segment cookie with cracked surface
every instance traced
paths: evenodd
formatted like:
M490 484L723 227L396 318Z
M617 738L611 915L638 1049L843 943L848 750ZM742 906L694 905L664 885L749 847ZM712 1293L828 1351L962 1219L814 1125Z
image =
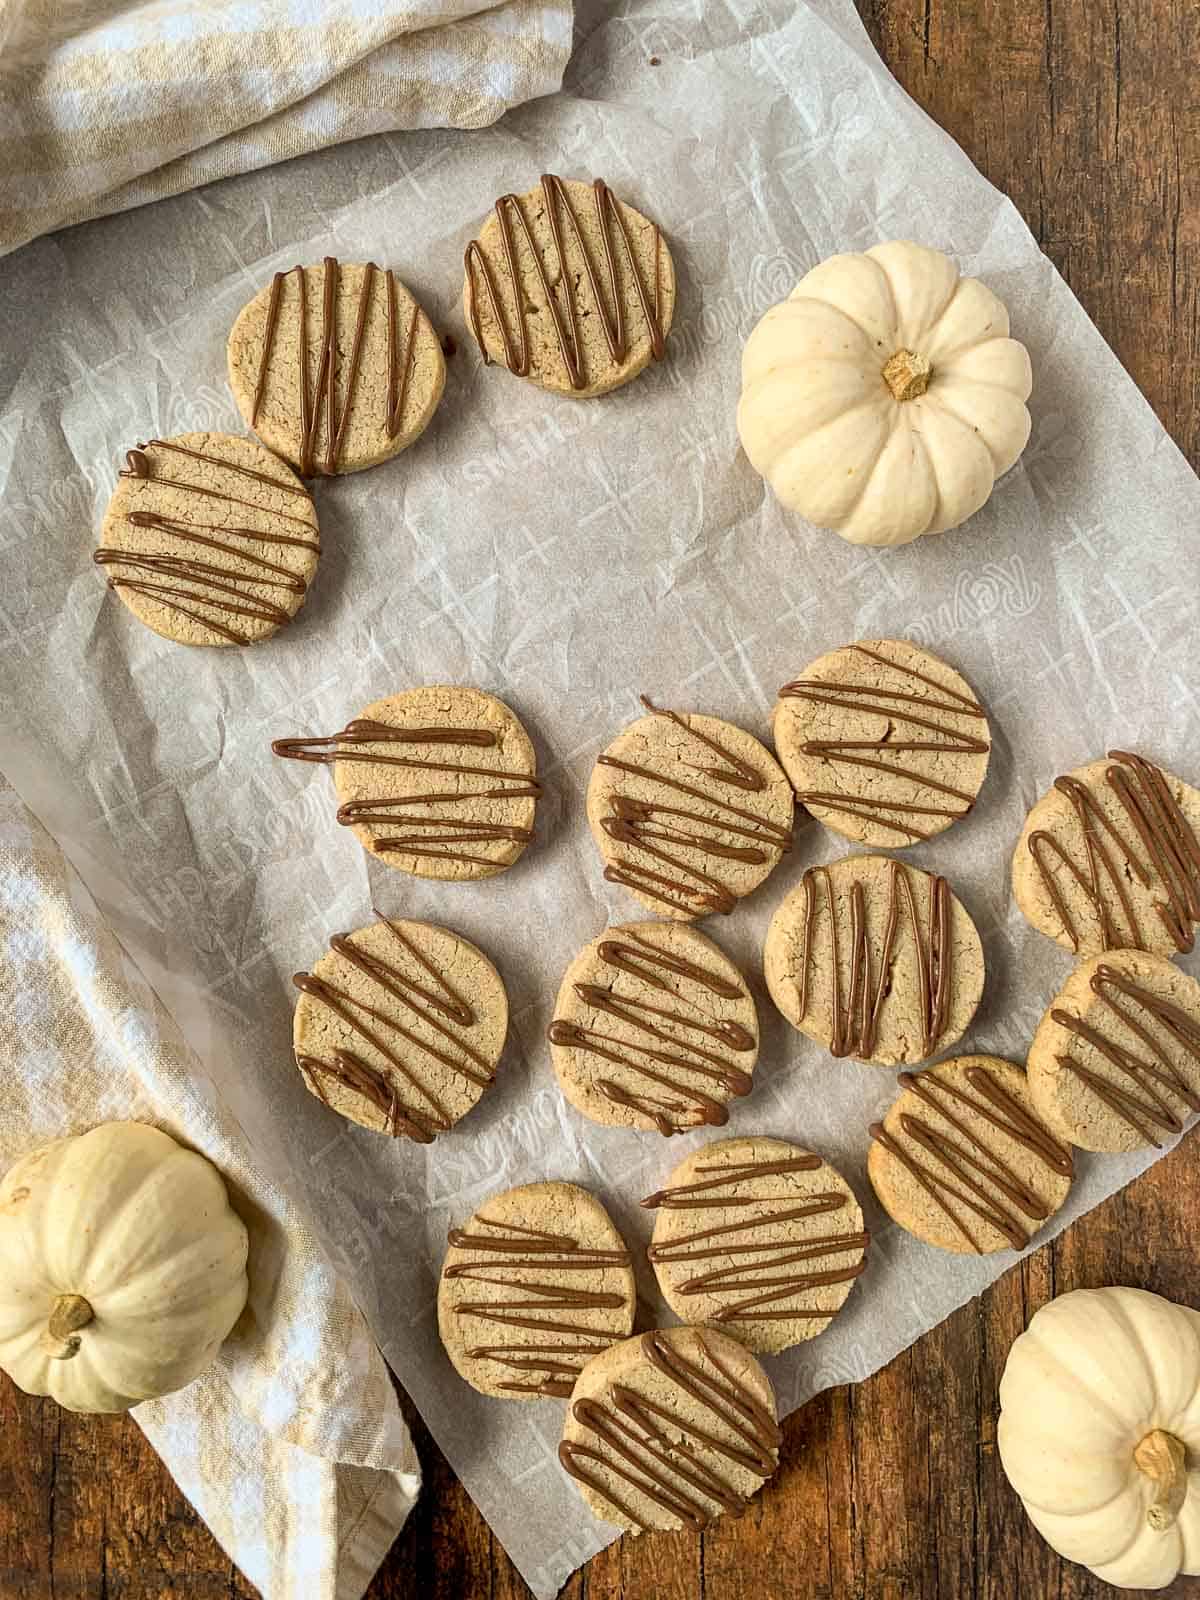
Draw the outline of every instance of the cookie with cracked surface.
M568 1398L585 1363L633 1331L637 1291L629 1251L604 1207L587 1191L571 1183L552 1181L520 1186L488 1199L463 1227L452 1230L439 1284L438 1320L441 1339L456 1370L477 1392L503 1399Z
M1159 1145L1163 1138L1179 1134L1189 1116L1200 1109L1200 984L1164 957L1131 950L1113 950L1080 963L1049 1007L1031 1043L1027 1064L1031 1092L1039 1114L1057 1136L1087 1150L1112 1153Z
M523 726L508 707L485 691L463 686L423 686L374 702L343 729L332 735L275 740L271 750L282 758L332 766L339 803L337 821L352 828L364 848L391 867L422 877L460 881L490 877L513 865L532 838L536 801L540 793L534 748Z
M1106 757L1061 776L1031 809L1012 860L1012 886L1017 905L1033 927L1080 956L1092 956L1104 950L1133 948L1164 955L1190 952L1200 914L1200 791L1134 753L1114 750Z
M776 751L801 803L822 825L860 844L899 847L938 835L971 810L987 772L990 744L987 717L964 678L935 656L902 639L868 639L825 653L781 689L772 724Z
M782 1435L776 1420L776 1402L769 1378L749 1350L713 1327L678 1327L641 1334L614 1346L588 1363L575 1384L559 1449L560 1463L577 1482L586 1505L600 1518L636 1533L649 1529L703 1528L724 1513L738 1515L776 1469Z
M463 312L486 364L503 363L509 371L555 393L584 399L601 395L631 380L653 359L662 359L673 317L676 285L673 262L658 225L615 196L602 179L589 183L546 175L535 190L502 196L464 255Z
M625 887L655 914L685 921L731 911L738 900L757 888L791 847L794 812L792 789L783 770L761 743L739 727L709 716L659 709L643 696L648 713L629 725L598 757L587 791L586 808L591 831L605 863L604 878Z
M371 263L342 264L327 256L320 265L280 272L241 311L230 334L227 351L230 386L244 420L261 440L305 477L355 472L390 459L414 442L430 423L444 389L445 365L438 337L422 307L394 274Z
M981 1000L985 974L983 951L974 923L945 880L888 857L861 854L808 870L777 910L768 929L764 949L764 973L772 1000L793 1026L829 1049L831 1054L889 1067L920 1062L953 1044L965 1032Z
M666 1186L641 1202L657 1213L648 1256L667 1304L686 1323L713 1323L756 1353L776 1353L821 1334L840 1310L864 1266L869 1240L857 1198L842 1176L822 1158L787 1141L765 1137L742 1137L713 1141L686 1157L672 1172Z
M562 981L549 1034L553 1066L566 1099L594 1122L658 1131L665 1135L728 1121L728 1101L750 1091L759 1044L756 1006L743 976L714 942L687 924L662 921L613 926L583 948L571 963Z
M995 1056L969 1055L945 1061L918 1074L900 1074L900 1094L881 1122L873 1125L867 1172L879 1201L898 1224L925 1242L956 1253L990 1253L1007 1248L1022 1249L1066 1200L1074 1171L1070 1147L1059 1143L1038 1115L1026 1074L1016 1065Z
M336 935L311 972L296 974L292 982L300 992L293 1019L294 1057L310 1091L339 1114L370 1129L427 1144L470 1112L494 1078L507 1033L508 1005L503 981L489 959L473 944L443 926L382 916L375 922L346 935Z
M290 470L254 441L214 432L196 432L140 444L130 451L105 514L94 559L107 575L108 585L138 619L167 640L198 646L246 645L268 639L297 614L315 575L320 549L317 516L308 492Z

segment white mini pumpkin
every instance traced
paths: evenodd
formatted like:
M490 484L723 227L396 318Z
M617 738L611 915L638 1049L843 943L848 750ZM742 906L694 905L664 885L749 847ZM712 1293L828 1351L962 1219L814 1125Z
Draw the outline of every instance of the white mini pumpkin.
M203 1156L179 1146L167 1133L140 1123L111 1123L40 1148L20 1160L0 1183L0 1365L25 1392L51 1396L68 1410L113 1413L190 1383L211 1361L243 1309L247 1295L247 1232L231 1208L221 1175Z
M986 502L998 477L1016 462L1030 435L1031 366L1025 346L1009 337L1009 313L995 294L976 278L961 278L953 262L941 252L897 240L858 254L833 255L805 274L787 300L767 311L744 347L738 429L747 456L785 505L856 544L897 545L958 526Z
M1139 1289L1116 1287L1069 1292L1041 1307L1011 1348L1001 1383L998 1443L1004 1469L1036 1528L1060 1555L1089 1567L1098 1578L1122 1588L1161 1589L1181 1574L1200 1574L1200 1313Z

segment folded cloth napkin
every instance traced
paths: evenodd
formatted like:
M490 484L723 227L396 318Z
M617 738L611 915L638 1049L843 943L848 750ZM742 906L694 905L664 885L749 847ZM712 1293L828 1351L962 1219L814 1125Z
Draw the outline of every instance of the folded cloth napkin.
M386 0L0 0L0 254L63 225L121 210L367 134L411 128L485 126L513 105L557 90L571 49L572 0L424 0L406 6Z
M362 1317L286 1198L257 1172L234 1119L214 1096L204 1070L103 921L93 901L54 842L0 778L0 1055L7 1069L0 1104L0 1172L31 1147L111 1119L151 1121L209 1157L230 1180L233 1202L250 1229L250 1302L214 1365L184 1391L134 1408L134 1417L229 1556L269 1600L358 1600L406 1517L419 1489L420 1468L387 1371Z

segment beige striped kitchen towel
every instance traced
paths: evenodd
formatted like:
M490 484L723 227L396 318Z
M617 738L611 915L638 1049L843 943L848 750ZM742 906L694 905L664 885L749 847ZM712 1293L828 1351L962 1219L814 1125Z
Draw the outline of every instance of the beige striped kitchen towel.
M0 255L63 225L121 210L367 134L414 128L485 126L517 103L558 90L572 41L572 0L299 0L0 0Z
M358 1600L410 1511L420 1484L420 1466L382 1357L361 1314L288 1197L260 1171L235 1116L217 1095L199 1062L117 939L59 848L0 776L0 1058L6 1065L0 1104L0 1173L30 1149L112 1119L153 1122L210 1158L225 1175L251 1238L249 1303L213 1366L185 1389L134 1408L132 1414L227 1553L267 1600Z

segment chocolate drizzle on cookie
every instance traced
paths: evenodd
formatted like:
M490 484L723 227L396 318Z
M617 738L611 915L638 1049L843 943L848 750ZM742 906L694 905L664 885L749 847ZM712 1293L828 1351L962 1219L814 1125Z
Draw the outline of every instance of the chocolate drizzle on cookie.
M563 1439L558 1456L566 1472L612 1505L631 1526L641 1529L644 1520L613 1489L610 1479L618 1479L691 1529L700 1530L721 1512L740 1516L746 1500L741 1490L727 1478L727 1465L736 1465L763 1481L775 1471L782 1434L770 1412L745 1383L735 1379L702 1332L694 1336L704 1359L695 1362L684 1356L661 1330L641 1336L641 1355L671 1388L665 1401L653 1400L628 1384L612 1383L605 1400L586 1398L575 1401L570 1413L584 1431L584 1440ZM682 1411L689 1400L706 1414L703 1421L692 1422Z
M852 1281L864 1271L869 1236L864 1230L808 1236L796 1224L848 1208L852 1197L836 1190L807 1195L792 1191L765 1194L752 1187L757 1180L792 1173L818 1171L824 1164L819 1156L806 1153L797 1157L696 1167L698 1180L658 1191L640 1202L646 1208L714 1213L733 1218L649 1245L646 1256L657 1267L689 1267L694 1263L720 1262L675 1285L677 1294L737 1297L705 1319L719 1323L798 1319L826 1322L840 1307L788 1306L787 1302L815 1288ZM849 1264L809 1269L807 1264L856 1251L860 1258ZM769 1240L755 1235L793 1224L790 1238Z
M288 277L295 275L297 286L293 304L294 342L297 353L299 405L297 459L301 476L336 474L341 459L347 429L358 396L365 332L379 268L372 261L364 265L354 316L354 328L340 411L337 404L338 370L338 301L341 268L336 258L327 255L323 262L320 351L315 375L310 374L308 351L308 312L305 268L299 265L274 275L271 283L263 341L252 404L250 425L255 428L265 398ZM400 355L396 279L390 268L383 273L386 294L388 375L383 422L388 437L394 439L401 431L403 412L414 359L419 307L414 299ZM324 456L317 462L317 446L324 422L326 439Z
M1081 929L1069 910L1053 870L1052 859L1064 869L1083 894L1097 920L1102 948L1147 950L1146 936L1125 880L1126 864L1143 890L1166 897L1154 900L1154 908L1177 951L1184 954L1194 947L1193 925L1200 921L1200 841L1174 797L1166 773L1137 754L1116 750L1110 751L1104 780L1125 814L1127 828L1114 824L1089 786L1071 775L1060 776L1053 787L1068 798L1074 811L1083 861L1069 844L1045 829L1031 831L1026 844L1063 928L1077 953L1081 950Z
M1024 1182L987 1139L970 1127L955 1109L961 1106L1036 1157L1048 1173L1069 1178L1073 1170L1071 1151L1056 1141L1038 1118L1020 1104L988 1069L976 1064L965 1069L964 1076L975 1097L934 1070L921 1074L900 1073L898 1083L951 1126L953 1132L903 1110L898 1117L899 1138L878 1121L870 1126L871 1135L889 1155L902 1164L953 1225L974 1252L983 1253L962 1215L964 1209L1001 1233L1013 1249L1023 1249L1041 1224L1055 1207Z
M507 802L540 796L541 787L533 774L427 756L402 755L366 750L364 746L424 746L492 750L499 744L499 735L487 728L428 726L413 728L359 718L337 733L326 736L274 740L271 751L282 758L327 765L342 762L394 769L399 772L435 772L484 780L482 786L425 793L417 792L375 796L343 803L336 812L339 824L384 827L395 825L405 831L371 839L374 851L491 866L496 862L463 847L507 839L525 846L532 836L531 828L455 815L455 807L470 809L475 801ZM414 806L435 808L428 814L411 811Z
M837 899L828 867L809 868L801 878L804 896L803 951L800 961L798 1020L808 1015L812 972L818 958L814 939L820 885L823 889L829 928L828 970L833 1001L830 1054L868 1059L874 1051L881 1013L891 993L891 966L903 912L917 957L923 1057L930 1055L947 1027L952 989L953 939L950 928L952 896L946 879L930 875L926 925L922 926L908 869L900 861L889 862L889 886L879 967L873 978L866 895L862 882L854 878L849 891L851 916L848 982L843 983Z
M723 1000L749 999L748 991L712 969L656 946L649 937L627 928L616 938L602 940L596 948L600 961L613 970L631 976L663 997L665 1004L625 995L616 989L617 978L605 983L575 983L577 998L609 1019L605 1027L588 1027L557 1017L547 1032L551 1044L596 1056L620 1067L624 1078L634 1077L637 1087L599 1074L591 1081L608 1100L652 1119L660 1134L669 1135L705 1125L718 1126L728 1121L727 1097L746 1095L753 1084L749 1073L737 1065L737 1056L756 1049L755 1035L732 1018L714 1022L710 1009L687 993L689 984ZM707 1089L711 1084L722 1098Z
M1107 1013L1138 1039L1150 1058L1145 1060L1134 1048L1119 1042L1090 1021L1057 1007L1051 1011L1052 1020L1073 1036L1092 1046L1121 1074L1116 1082L1077 1061L1070 1053L1055 1057L1149 1145L1160 1147L1153 1129L1169 1134L1179 1133L1184 1125L1169 1099L1181 1102L1189 1112L1200 1111L1200 1077L1192 1084L1172 1059L1164 1042L1148 1028L1154 1021L1177 1048L1200 1066L1200 1020L1174 1003L1137 984L1118 968L1107 963L1100 965L1090 979L1090 989Z
M982 721L986 732L986 713L974 699L924 673L900 663L862 644L848 648L879 664L913 687L895 688L812 678L792 681L779 690L780 697L833 708L836 715L886 718L887 730L877 739L809 738L798 746L799 752L831 765L878 771L912 785L914 795L931 790L946 797L948 804L873 795L867 786L859 793L835 790L797 790L798 802L863 819L915 841L931 837L939 828L924 828L909 818L959 818L968 814L976 795L950 785L925 768L951 755L986 756L991 744L961 726ZM908 738L892 739L893 723L922 732ZM935 691L934 698L916 688L920 683Z
M520 1298L455 1302L454 1316L515 1329L515 1338L467 1348L468 1358L495 1361L517 1375L497 1385L506 1391L567 1399L585 1362L626 1335L632 1322L633 1299L626 1291L604 1288L606 1271L630 1266L628 1250L589 1248L568 1235L478 1216L474 1220L484 1232L455 1229L448 1235L451 1248L471 1252L476 1259L446 1264L443 1272L446 1279L477 1282L513 1291ZM568 1285L557 1281L562 1274L588 1274L593 1280L591 1286ZM614 1312L613 1319L596 1320L582 1314L600 1310ZM539 1335L559 1335L546 1341Z
M724 860L764 867L792 846L791 831L728 797L729 789L742 794L762 794L769 788L768 777L674 711L659 709L645 695L640 698L649 713L674 723L697 744L699 760L689 763L679 760L668 770L640 765L603 752L596 763L702 803L703 810L611 792L607 811L598 821L609 839L633 854L616 853L603 870L605 878L692 916L732 912L738 896L718 875L717 864ZM710 781L709 791L672 774L681 766ZM680 847L702 855L707 863L704 868L677 854ZM635 858L645 854L669 869L664 873Z
M623 293L618 273L618 257L621 246L655 361L666 353L662 310L661 245L657 224L653 229L654 282L652 289L644 282L625 217L615 196L601 178L592 182L595 216L603 247L607 297L583 237L578 218L564 182L549 173L541 177L541 195L554 249L549 272L537 247L519 195L509 193L499 198L494 209L502 247L506 287L514 309L515 328L509 328L493 268L477 239L470 242L464 255L467 313L472 332L486 364L492 364L480 323L480 297L484 300L501 338L505 365L515 376L529 376L532 357L526 300L518 264L517 233L522 237L553 322L560 358L572 389L581 390L588 386L583 344L563 231L568 229L581 259L587 288L582 316L596 315L614 366L624 363L628 350ZM561 285L561 305L555 290Z
M464 1035L480 1021L473 1008L394 921L378 912L380 927L386 930L406 964L402 967L370 951L352 935L335 935L329 949L370 982L379 993L376 1005L359 999L333 981L305 972L294 974L293 985L314 1002L325 1007L386 1061L387 1071L371 1065L353 1050L338 1047L327 1060L297 1051L295 1060L318 1095L327 1101L324 1083L333 1080L369 1101L384 1117L387 1132L425 1144L452 1126L453 1118L425 1081L423 1071L434 1061L482 1089L494 1081L495 1069ZM437 1038L421 1037L408 1023L413 1017ZM379 1009L390 1000L401 1015Z
M126 453L127 466L118 476L195 498L197 509L169 517L137 502L122 517L131 527L153 531L178 544L182 553L156 552L135 547L100 546L92 559L107 571L109 588L142 596L240 646L254 638L235 624L241 616L279 628L290 621L292 613L271 596L282 593L303 596L307 581L289 567L258 553L253 547L291 547L318 553L320 545L311 519L278 510L230 492L243 478L261 483L282 494L310 499L304 488L213 454L153 438ZM168 452L203 464L229 475L227 488L219 489L158 471L157 452ZM204 518L209 502L250 510L259 517L305 529L310 537ZM235 564L183 553L193 547L235 559Z

